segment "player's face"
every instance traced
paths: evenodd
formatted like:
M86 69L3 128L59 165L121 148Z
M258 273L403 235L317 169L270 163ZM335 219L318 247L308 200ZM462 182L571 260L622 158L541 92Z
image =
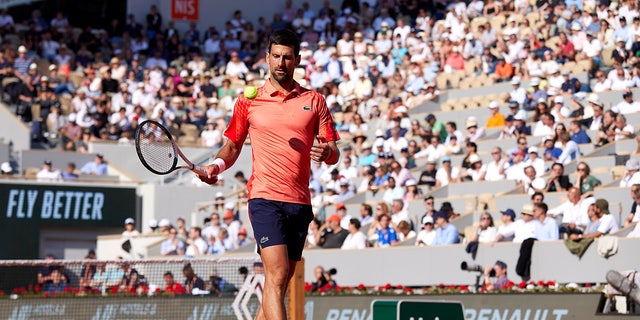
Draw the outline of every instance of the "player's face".
M294 54L294 49L291 47L281 45L273 44L268 55L268 61L271 75L277 82L285 82L293 80L293 74L300 61L300 56Z

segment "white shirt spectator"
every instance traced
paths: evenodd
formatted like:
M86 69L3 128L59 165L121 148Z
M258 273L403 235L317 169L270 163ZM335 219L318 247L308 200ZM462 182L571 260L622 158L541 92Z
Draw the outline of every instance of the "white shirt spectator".
M384 149L396 152L400 152L402 148L407 148L408 146L408 141L403 137L399 137L397 140L392 137L384 141Z
M622 188L628 188L635 184L640 184L640 171L636 171L634 174L623 177L619 185ZM635 218L639 215L637 215L633 217Z
M535 238L536 220L524 221L523 219L519 219L512 223L513 227L513 243L521 243L525 240L531 238Z
M435 230L434 230L427 232L426 230L422 230L417 234L416 241L416 245L422 246L426 245L429 246L433 244L435 237L436 233Z
M506 177L505 172L509 165L507 159L503 158L498 162L494 160L488 163L486 169L485 180L489 181L493 181L504 180ZM502 174L500 172L502 168Z
M631 103L628 102L623 100L615 106L617 107L619 113L626 114L635 113L640 111L640 102L636 101L632 101Z
M436 172L436 180L440 181L440 186L445 186L449 184L450 182L446 173L443 167L440 167ZM452 167L451 170L451 178L453 179L457 179L460 174L460 170L456 167Z
M509 180L522 181L524 178L524 170L525 166L524 162L520 162L520 163L512 165L505 170L506 175L506 179Z
M61 173L59 170L49 170L41 169L36 175L37 182L38 181L44 182L49 181L58 181L62 180Z
M598 231L604 235L610 234L615 232L619 230L619 225L615 218L610 214L603 214L599 221L600 223L597 229L597 231Z
M615 134L614 140L618 141L619 140L627 139L627 137L621 134L617 134L620 132L628 132L632 134L636 131L635 130L634 128L631 124L627 124L621 129L620 130L617 126L614 130Z
M207 252L208 246L206 242L201 238L199 238L194 241L193 245L189 245L186 250L184 255L188 257L192 257L196 256L196 247L199 255L203 255Z
M567 200L559 206L548 210L548 214L554 216L559 214L563 215L562 219L562 223L574 223L578 226L584 228L589 222L588 213L588 209L591 204L596 202L593 196L588 198L582 199L575 204Z
M554 135L554 129L546 125L541 121L538 121L534 130L533 135L536 136L550 136Z
M361 232L359 231L355 233L350 233L345 239L342 245L341 249L346 249L344 250L353 249L362 249L366 248L366 236Z
M604 80L597 81L593 87L593 91L596 93L604 92L612 90L611 89L611 87L612 83L610 79L604 78Z
M502 224L498 227L497 234L502 235L502 242L509 242L513 241L514 236L515 232L515 223L513 222L509 224Z

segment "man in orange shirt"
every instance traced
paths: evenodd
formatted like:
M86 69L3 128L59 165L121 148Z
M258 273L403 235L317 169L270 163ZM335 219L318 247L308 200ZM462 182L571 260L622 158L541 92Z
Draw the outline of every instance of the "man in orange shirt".
M497 82L504 82L508 81L513 77L514 73L514 69L511 63L506 62L504 57L500 55L498 62L495 69L494 80Z
M249 192L248 210L259 252L264 265L265 279L262 304L256 319L287 319L284 300L289 281L295 270L296 264L301 258L309 223L313 217L309 190L310 160L332 164L336 164L340 156L336 141L340 139L325 100L321 94L303 88L293 80L294 69L300 64L300 41L297 35L289 30L279 30L271 34L266 58L270 68L270 77L258 91L257 96L252 98L240 96L235 104L232 118L224 134L228 139L210 166L205 167L208 176L198 176L201 180L211 184L217 180L216 176L236 162L246 138L250 134L253 153L252 175L247 185Z
M489 105L489 107L491 114L487 121L486 126L486 128L499 127L503 127L505 124L505 119L503 115L499 112L499 105L497 101L491 101Z

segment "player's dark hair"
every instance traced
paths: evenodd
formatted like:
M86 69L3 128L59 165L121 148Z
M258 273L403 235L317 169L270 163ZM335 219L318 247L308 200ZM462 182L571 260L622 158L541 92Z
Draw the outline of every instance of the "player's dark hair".
M300 39L296 33L289 29L282 29L280 30L274 31L271 35L269 39L269 44L268 48L270 53L270 51L273 45L281 45L291 47L294 49L294 54L295 56L299 55L300 47Z

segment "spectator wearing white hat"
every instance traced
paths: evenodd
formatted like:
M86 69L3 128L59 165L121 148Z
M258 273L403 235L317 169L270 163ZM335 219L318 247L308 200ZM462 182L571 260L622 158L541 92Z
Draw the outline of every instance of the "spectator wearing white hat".
M488 119L486 124L486 128L490 128L503 127L505 124L505 119L504 114L500 113L499 106L498 102L494 100L490 102L488 107L491 113L491 114Z
M423 229L418 232L415 245L418 246L428 246L432 245L435 239L436 232L434 229L434 220L432 216L424 216L422 220Z
M477 119L473 116L471 116L467 118L466 123L466 129L467 131L464 138L466 142L475 142L485 137L486 134L484 128L480 128L479 129Z
M468 159L469 163L469 168L461 172L460 179L467 181L484 181L485 179L487 166L483 164L481 159L476 153L469 155Z
M524 104L526 97L526 90L521 85L521 78L518 76L514 76L511 80L512 89L508 94L508 98L509 100L517 102L518 106Z
M635 184L640 184L640 161L635 158L630 158L625 165L625 171L624 176L618 185L622 188L627 188L631 187Z
M528 158L524 163L525 166L532 166L536 171L536 177L540 177L540 176L544 175L547 169L546 167L546 163L539 154L539 149L535 146L531 146L527 148Z
M13 169L9 162L3 162L0 166L0 171L1 175L0 178L7 178L11 176L13 171Z
M123 231L122 236L127 238L136 237L140 235L139 231L135 229L135 220L132 218L126 218L124 223L125 225L125 231Z

